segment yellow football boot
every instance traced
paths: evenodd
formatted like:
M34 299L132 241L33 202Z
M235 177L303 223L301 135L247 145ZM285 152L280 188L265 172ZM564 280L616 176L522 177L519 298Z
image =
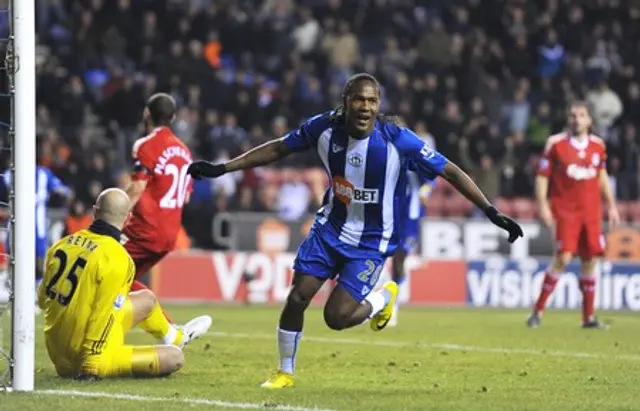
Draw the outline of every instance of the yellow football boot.
M393 314L394 309L396 300L399 292L398 284L392 281L388 281L382 287L391 293L391 297L390 301L386 304L384 308L370 320L370 326L373 331L379 331L385 328L389 322Z
M261 388L275 389L294 387L294 382L293 375L280 370L279 369L276 373L271 376L268 380L261 384Z

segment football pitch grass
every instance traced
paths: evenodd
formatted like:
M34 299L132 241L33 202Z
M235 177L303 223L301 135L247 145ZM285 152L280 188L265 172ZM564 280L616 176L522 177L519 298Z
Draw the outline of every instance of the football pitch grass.
M638 410L640 379L640 313L601 313L601 319L612 322L609 330L583 330L579 328L579 313L574 311L549 311L540 329L530 330L525 327L526 311L516 310L469 309L403 309L398 326L374 334L367 325L343 332L333 332L325 327L320 308L309 309L298 357L295 388L276 391L261 389L260 385L276 367L275 325L280 311L279 307L184 306L167 306L176 321L181 322L205 313L215 317L211 333L187 346L185 367L174 376L156 380L117 380L83 383L58 379L46 355L41 334L42 317L37 320L36 393L0 393L0 411L60 410L69 411L100 411L152 409L158 411L252 409L368 411L381 410L505 411L510 410L561 411L578 410ZM129 342L149 343L154 340L138 330L130 335Z

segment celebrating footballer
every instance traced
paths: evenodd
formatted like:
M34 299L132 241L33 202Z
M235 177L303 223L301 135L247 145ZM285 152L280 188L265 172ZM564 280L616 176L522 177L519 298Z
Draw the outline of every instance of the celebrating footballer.
M373 291L386 258L392 255L399 246L399 233L407 190L407 170L415 171L424 182L442 176L484 211L491 221L508 232L510 243L522 236L522 229L516 222L498 212L486 198L469 176L439 153L424 143L413 131L397 125L397 119L379 114L381 87L376 78L366 73L354 75L344 86L341 106L309 119L298 129L281 138L269 142L221 165L197 160L188 169L193 178L215 178L226 173L272 163L292 153L313 149L317 152L331 180L331 186L327 191L310 233L300 246L294 264L293 284L280 317L277 333L277 340L280 359L279 369L262 386L266 388L281 388L294 386L293 373L304 321L304 313L312 299L327 280L338 276L337 283L325 304L324 321L332 330L341 330L369 322L374 331L381 331L390 321L398 291L397 283L389 281L379 290Z

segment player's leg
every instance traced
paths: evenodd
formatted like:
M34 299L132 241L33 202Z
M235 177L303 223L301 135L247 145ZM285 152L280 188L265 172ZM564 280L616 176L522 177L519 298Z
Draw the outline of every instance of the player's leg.
M583 328L606 328L595 316L596 269L598 258L604 254L605 244L604 236L602 233L600 220L584 224L581 239L579 246L579 253L581 261L581 270L579 280L580 289L583 296L582 324Z
M408 254L407 248L398 248L392 257L391 261L392 263L392 280L398 285L399 289L406 279L405 264L406 258ZM399 298L397 298L395 304L392 316L387 326L392 326L392 327L397 325L399 309Z
M156 252L145 248L132 241L127 241L124 246L133 259L136 266L136 279L148 272L163 258L169 253L167 252ZM209 329L212 323L212 318L206 315L202 315L192 319L185 324L180 326L188 337L185 342L190 341L198 337ZM137 280L132 283L131 291L150 290L146 285ZM173 323L167 312L160 307L158 301L157 303L160 310L169 323Z
M150 290L145 284L137 280L152 269L155 264L161 260L167 253L157 253L147 249L139 245L136 242L128 241L123 245L132 258L136 267L135 279L131 287L131 291ZM163 313L169 322L173 321L163 309Z
M340 330L359 325L370 319L372 320L372 329L377 331L383 329L388 323L391 317L398 292L397 284L392 281L388 282L378 291L371 291L377 283L384 264L384 258L367 258L351 259L345 263L338 279L338 283L325 304L324 317L326 323L332 330Z
M553 293L560 277L573 257L577 250L581 227L579 223L573 219L561 218L557 218L555 224L555 237L556 251L550 263L545 272L541 290L534 306L532 312L527 321L527 325L532 328L539 326L549 298Z
M143 378L164 377L174 373L183 367L185 360L183 352L180 348L173 345L143 346L133 346L127 345L120 348L113 356L111 365L103 377L130 377Z
M125 243L125 247L131 256L136 266L136 279L148 272L163 258L169 253L167 252L154 252L129 241ZM206 314L192 319L185 324L177 327L184 330L187 338L183 340L182 345L197 338L208 330L212 323L212 318ZM131 291L141 291L146 290L152 292L149 288L141 282L135 280L132 285ZM156 306L169 323L173 324L173 322L165 310L161 308L158 301L155 302Z
M294 275L291 289L288 295L282 312L280 316L277 332L277 342L280 360L278 371L270 378L262 384L262 388L284 388L293 386L293 377L299 345L301 340L304 321L304 313L313 298L320 289L326 280L333 277L336 270L335 265L334 253L316 233L311 232L301 245L294 263Z
M148 289L129 293L129 299L132 305L133 315L131 326L139 324L144 330L158 339L164 344L169 344L181 347L206 333L210 327L212 322L210 316L203 316L189 322L183 327L178 327L168 321L161 308L154 294Z
M90 362L83 367L83 371L75 378L83 380L107 378L120 378L125 377L148 378L168 376L182 368L184 364L184 355L181 349L173 345L137 346L118 344L113 344L107 352L90 360Z
M400 288L406 279L406 274L405 265L406 257L414 251L418 243L418 239L420 223L420 219L409 219L404 222L400 241L400 245L392 257L392 279L398 286ZM391 318L388 323L388 326L397 326L399 307L399 298L396 298Z

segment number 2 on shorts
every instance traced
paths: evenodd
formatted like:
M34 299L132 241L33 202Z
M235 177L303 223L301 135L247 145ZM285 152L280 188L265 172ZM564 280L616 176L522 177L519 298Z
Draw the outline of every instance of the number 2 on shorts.
M377 283L383 267L383 264L376 267L375 263L371 260L366 260L364 264L368 267L357 275L357 277L360 281L366 283L367 281L372 288Z

